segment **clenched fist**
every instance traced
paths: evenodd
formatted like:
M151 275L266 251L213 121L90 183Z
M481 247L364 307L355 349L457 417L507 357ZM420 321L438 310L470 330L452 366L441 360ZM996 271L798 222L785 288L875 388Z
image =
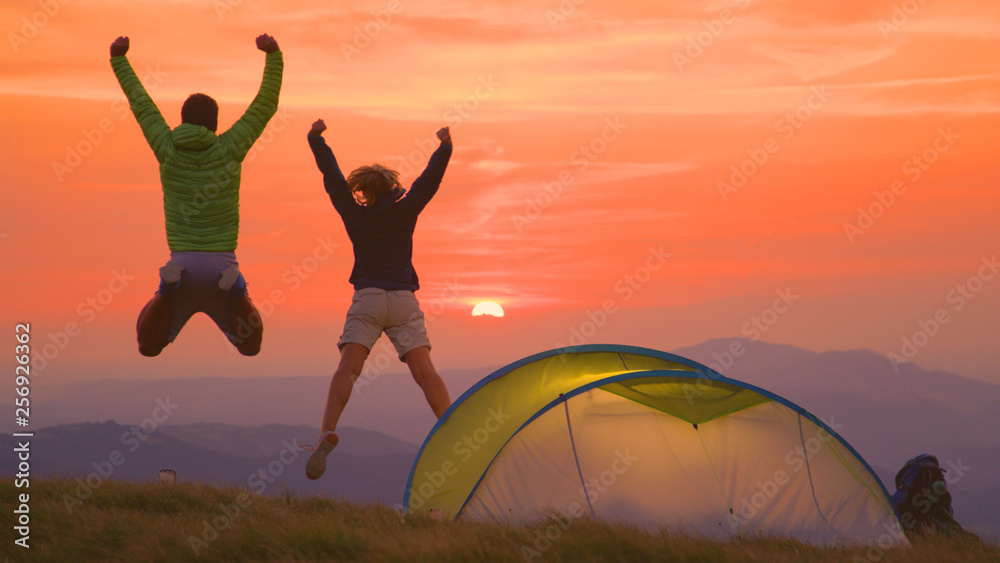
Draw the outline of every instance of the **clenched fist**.
M129 38L124 36L119 36L111 45L110 49L110 53L112 57L123 56L126 54L129 48Z
M256 38L256 45L258 49L266 53L270 53L278 51L279 49L278 45L275 39L267 34L262 34Z

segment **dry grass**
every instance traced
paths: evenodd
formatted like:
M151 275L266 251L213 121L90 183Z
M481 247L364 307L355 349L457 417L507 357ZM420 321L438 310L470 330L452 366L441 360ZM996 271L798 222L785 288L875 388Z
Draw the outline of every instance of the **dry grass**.
M778 538L723 542L669 533L652 534L635 529L576 519L564 530L554 521L524 528L489 524L438 522L425 517L401 518L399 512L385 506L361 505L327 498L259 497L240 489L186 483L168 488L149 483L105 482L89 498L67 510L64 495L72 495L78 484L68 479L32 480L30 492L31 552L13 545L12 527L3 526L4 552L12 554L12 561L354 561L641 561L798 562L802 561L967 562L1000 560L1000 548L996 545L942 538L883 553L862 548L822 548ZM2 499L12 499L25 489L15 489L11 480L4 480ZM546 543L545 531L558 538Z

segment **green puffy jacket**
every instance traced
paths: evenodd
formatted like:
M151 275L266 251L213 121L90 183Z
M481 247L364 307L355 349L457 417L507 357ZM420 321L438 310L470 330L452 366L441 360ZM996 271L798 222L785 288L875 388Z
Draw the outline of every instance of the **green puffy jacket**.
M227 131L218 135L199 125L183 123L171 131L157 107L148 95L125 56L111 57L111 65L147 141L159 162L168 245L171 251L234 251L237 247L239 224L239 192L242 161L277 109L283 70L282 52L267 53L262 82L257 95L241 118Z

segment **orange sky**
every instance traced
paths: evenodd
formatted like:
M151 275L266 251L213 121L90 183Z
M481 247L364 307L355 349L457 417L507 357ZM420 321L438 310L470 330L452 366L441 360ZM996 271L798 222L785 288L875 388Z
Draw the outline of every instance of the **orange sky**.
M342 225L325 195L304 136L312 121L322 116L330 127L326 136L345 170L378 160L401 170L408 185L427 161L422 146L440 125L451 125L456 149L440 192L421 216L415 239L415 262L438 367L496 366L572 341L629 343L668 351L716 337L752 337L819 350L859 348L894 354L942 309L948 318L916 351L913 362L1000 383L996 347L1000 326L1000 278L985 266L999 251L996 133L1000 128L1000 6L989 0L808 2L787 0L714 2L406 2L239 1L54 1L3 3L0 12L6 43L0 51L0 159L4 175L0 225L0 304L8 331L18 321L32 321L36 348L63 348L39 370L46 381L104 377L261 376L331 373L351 288L347 282L353 257ZM239 259L256 303L267 311L263 352L253 360L236 356L206 317L196 317L158 359L139 358L134 344L134 318L157 285L157 268L168 260L156 163L122 97L108 63L108 46L118 34L131 37L130 61L173 127L185 96L200 90L221 101L220 132L236 120L256 92L264 60L252 40L263 31L275 36L286 58L280 110L244 165ZM496 300L508 310L503 320L470 318L478 300ZM859 220L859 206L879 217Z

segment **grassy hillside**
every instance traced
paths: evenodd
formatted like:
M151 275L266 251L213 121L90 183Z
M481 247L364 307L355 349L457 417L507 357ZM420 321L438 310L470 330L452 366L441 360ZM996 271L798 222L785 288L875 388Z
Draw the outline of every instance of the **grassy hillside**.
M13 561L316 561L345 560L382 561L732 561L873 561L896 562L931 561L998 561L1000 554L999 546L942 540L884 553L864 548L824 549L789 541L770 539L722 542L665 533L651 534L626 527L581 520L561 524L556 520L530 527L440 522L424 517L403 517L389 507L355 504L327 498L259 497L245 490L192 484L163 487L150 483L104 482L88 498L67 507L66 499L80 484L70 479L32 480L30 490L30 551L13 545L10 502L25 489L15 489L11 480L5 479L0 487L6 514L2 528L3 551Z

